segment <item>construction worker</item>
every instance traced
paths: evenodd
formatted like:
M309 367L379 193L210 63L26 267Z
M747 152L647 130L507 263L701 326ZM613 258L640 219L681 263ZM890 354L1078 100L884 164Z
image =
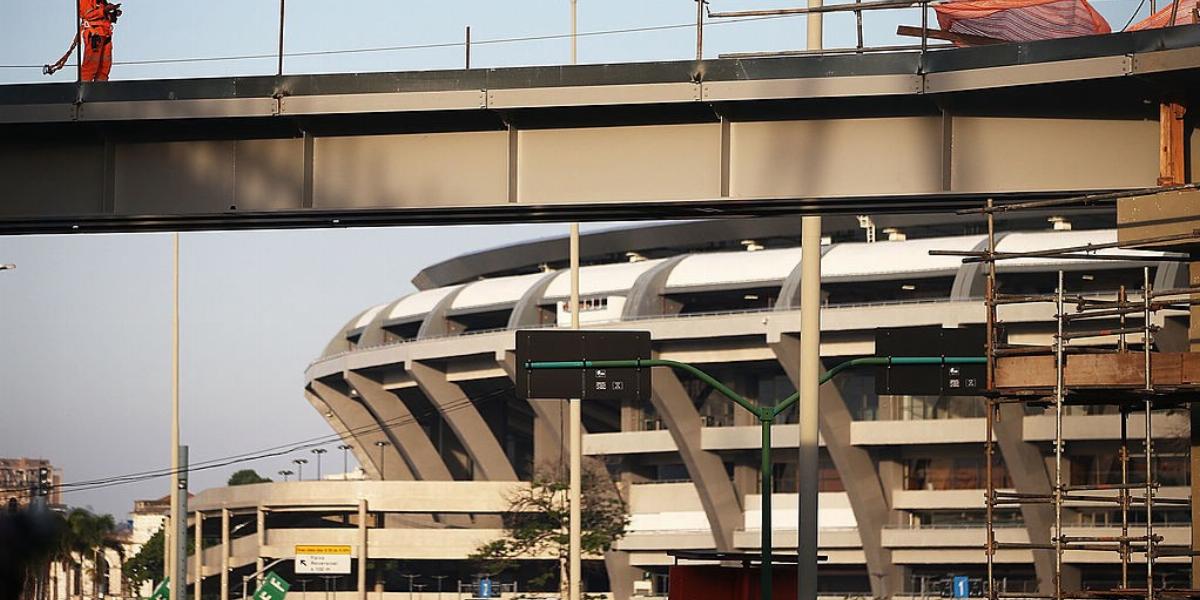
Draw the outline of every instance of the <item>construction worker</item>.
M112 63L112 43L113 27L122 13L120 4L111 4L105 0L79 0L80 29L67 52L53 65L44 65L43 72L48 75L55 73L63 67L78 44L83 43L83 59L80 71L81 81L108 81Z

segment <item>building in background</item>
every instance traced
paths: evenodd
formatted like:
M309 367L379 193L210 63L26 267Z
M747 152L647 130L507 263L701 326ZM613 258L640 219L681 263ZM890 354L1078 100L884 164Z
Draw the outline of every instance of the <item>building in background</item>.
M518 400L513 390L515 329L564 326L569 288L564 239L516 244L431 265L414 277L418 291L353 317L308 369L305 396L354 454L368 481L295 481L201 491L192 504L206 538L215 543L229 527L230 550L213 545L202 558L205 593L216 593L223 566L233 569L233 581L269 559L284 558L275 570L288 573L296 544L366 544L369 589L404 593L414 581L426 590L470 588L479 568L466 556L499 532L507 496L538 473L562 466L562 403ZM983 577L984 404L981 398L876 395L871 372L850 372L822 388L820 523L820 589L826 596L947 594L951 576ZM696 364L744 396L765 404L793 393L799 361L799 221L793 217L658 225L591 233L582 242L581 302L584 327L649 330L658 356ZM758 550L760 431L751 416L688 375L656 369L651 403L588 402L584 407L584 456L607 469L629 506L632 526L614 553L592 563L587 588L626 598L635 590L665 593L670 549ZM944 215L827 216L822 254L823 288L822 352L826 369L845 359L873 355L875 328L920 325L953 327L983 323L984 274L979 265L930 250L979 251L987 242L982 220ZM1143 262L1060 259L1006 261L999 266L1002 289L1015 293L1048 293L1063 270L1072 290L1103 296L1141 283ZM1111 212L1081 212L1067 218L1043 212L1000 220L998 252L1015 252L1116 241ZM1081 407L1067 418L1069 479L1080 484L1117 482L1118 419L1108 408ZM1011 486L1010 470L1048 481L1043 459L1052 455L1053 418L1033 411L1003 433L1001 460L991 475L1002 486ZM775 425L774 518L778 548L793 547L796 533L796 415L793 409ZM1186 416L1155 420L1161 447L1160 481L1164 489L1188 486ZM1036 305L1004 311L1010 342L1043 343L1054 332L1053 307ZM1050 577L1027 550L1002 551L997 570L1009 592L1033 592ZM1074 555L1065 567L1086 585L1110 585L1117 558ZM1070 532L1105 536L1115 524L1110 505L1072 509ZM532 556L498 580L509 589L528 590L530 577L554 566ZM1188 510L1164 511L1158 533L1180 544L1189 539ZM1179 262L1149 262L1156 288L1178 287L1187 277ZM1158 346L1186 344L1186 314L1159 322ZM1005 539L1026 540L1030 514L1014 511L1000 515ZM1164 560L1161 576L1185 586L1187 563ZM356 573L331 583L339 590L355 590Z
M15 499L19 506L28 506L38 487L41 469L48 469L50 487L48 501L50 505L57 506L61 504L61 495L60 486L62 482L62 472L54 467L49 460L43 459L21 458L0 458L0 488L4 495L2 499L6 505L10 499Z

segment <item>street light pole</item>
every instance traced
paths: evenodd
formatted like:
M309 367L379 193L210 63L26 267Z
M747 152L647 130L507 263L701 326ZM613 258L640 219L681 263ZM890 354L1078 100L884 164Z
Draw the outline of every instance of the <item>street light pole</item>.
M381 481L385 479L384 460L385 455L383 449L391 444L389 442L380 440L373 444L379 448L379 475Z
M293 474L293 471L284 469L286 470L281 470L277 473L283 477L284 477L285 482L287 482L290 475Z
M292 461L297 467L298 481L302 481L303 477L302 473L303 465L308 463L307 459L299 458Z
M180 600L185 589L184 582L186 575L184 560L186 529L181 504L182 496L180 492L181 478L180 425L180 328L179 324L180 286L179 258L180 254L180 235L177 231L173 237L173 295L172 318L171 407L172 420L170 428L171 450L171 474L170 516L172 543L168 548L168 562L170 574L168 588L169 598Z
M323 448L315 448L310 451L316 456L317 478L318 481L322 479L321 458L323 454L327 452L327 450Z
M342 444L337 447L342 450L343 458L343 480L348 479L348 451L352 449L352 445Z

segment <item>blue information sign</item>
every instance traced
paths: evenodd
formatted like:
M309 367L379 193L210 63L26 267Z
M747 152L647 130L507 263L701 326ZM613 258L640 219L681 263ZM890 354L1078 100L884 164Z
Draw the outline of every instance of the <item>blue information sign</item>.
M479 598L492 598L492 582L489 578L485 578L480 580L479 587Z
M969 579L965 576L954 576L953 581L953 594L954 598L968 598L970 593Z

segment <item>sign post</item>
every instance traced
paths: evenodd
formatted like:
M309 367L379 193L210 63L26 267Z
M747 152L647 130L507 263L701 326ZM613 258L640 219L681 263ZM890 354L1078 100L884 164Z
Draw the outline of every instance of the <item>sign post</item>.
M351 545L295 545L295 573L299 575L303 574L326 575L346 575L351 573Z

